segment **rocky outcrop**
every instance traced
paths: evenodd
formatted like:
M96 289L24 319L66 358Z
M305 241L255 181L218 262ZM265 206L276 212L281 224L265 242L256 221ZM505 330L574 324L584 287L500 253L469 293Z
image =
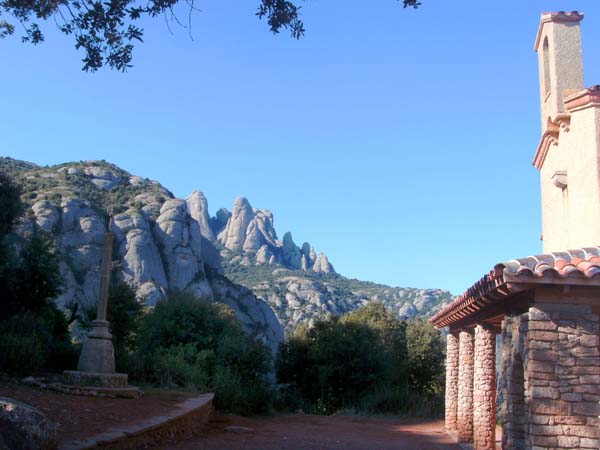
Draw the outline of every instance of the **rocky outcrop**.
M117 277L135 287L138 298L148 306L152 306L165 297L169 289L189 290L199 298L223 302L231 306L248 333L259 333L262 339L274 350L283 337L281 326L267 304L256 297L247 289L225 280L219 252L214 246L212 230L205 197L197 190L185 200L173 198L172 194L158 183L129 174L113 165L98 162L65 164L55 167L44 168L15 163L11 159L8 165L14 170L13 175L23 186L24 198L34 200L29 204L32 220L25 218L20 230L24 233L33 229L33 221L40 228L55 235L62 257L60 268L64 283L63 292L56 302L62 309L74 309L77 304L78 315L85 316L96 309L100 286L100 267L105 233L109 226L115 237L113 261ZM251 217L259 216L260 220L255 220L258 229L273 220L270 214L258 214L250 208ZM7 160L0 157L0 169L7 167ZM116 212L110 221L108 209ZM75 327L74 332L78 337L82 331ZM40 186L39 179L50 180ZM216 295L211 279L219 291ZM215 275L209 279L207 271ZM228 215L223 212L221 218Z
M273 249L277 249L281 244L277 241L277 237L273 225L273 216L271 212L267 210L259 210L253 208L245 197L239 197L235 201L231 214L224 228L217 236L218 241L223 248L235 252L241 252L255 254L264 244ZM220 220L218 216L212 221L217 224L223 217L223 213Z
M301 269L301 253L299 248L295 244L292 237L291 232L284 233L282 251L283 255L283 264L287 267L294 269Z
M269 346L274 354L277 350L279 344L284 338L283 330L279 321L273 310L269 306L266 302L256 297L252 291L240 285L233 283L225 277L209 270L209 276L215 297L218 301L227 305L236 312L236 316L243 326L264 343Z
M336 273L333 267L329 261L326 255L322 253L319 253L312 269L314 272L321 273L325 273L327 274L332 273Z
M44 414L29 405L7 397L0 397L0 449L21 450L46 450L56 448L58 443L58 426L47 418Z
M295 244L290 232L285 233L282 241L278 240L274 225L273 214L268 210L261 210L252 207L245 197L236 198L231 215L224 208L218 211L216 217L209 219L212 229L217 235L215 244L222 249L221 256L245 267L271 265L279 265L292 270L314 271L318 273L335 273L334 269L324 254L316 255L314 248L305 242L301 249ZM226 219L226 225L222 225Z
M181 199L168 199L161 208L160 215L156 222L157 226L154 231L165 262L168 281L171 288L182 290L188 288L193 281L203 284L193 288L210 297L210 288L205 281L205 276L202 258L202 241L200 228L197 222L191 219L187 211L187 203Z
M138 286L138 293L149 305L153 305L165 295L165 287L169 285L160 254L149 223L144 214L139 211L131 211L115 216L112 223L112 230L116 238L118 256L122 262L122 276L125 281L134 285Z
M288 332L292 332L301 323L312 324L314 320L332 315L339 315L352 311L373 301L380 301L400 318L406 319L414 317L430 317L453 300L453 296L447 291L431 289L398 288L350 279L333 273L319 273L308 271L275 268L269 271L262 266L259 277L251 278L239 271L235 266L240 263L232 259L225 261L225 273L230 279L251 289L254 294L268 303Z
M208 241L212 242L216 240L215 235L211 227L210 216L208 210L208 203L206 198L202 192L196 190L186 198L187 208L190 215L199 225L201 233Z
M100 267L104 234L109 226L115 235L114 266L118 277L134 286L139 299L150 306L164 298L169 289L187 289L202 297L225 303L232 308L248 333L256 334L274 349L283 337L281 323L290 331L303 322L309 323L328 314L342 314L375 300L382 301L400 317L427 316L435 313L453 298L447 291L396 288L348 279L338 275L325 254L317 253L307 241L299 249L289 232L278 240L271 211L253 208L246 198L237 198L231 213L222 208L210 219L207 200L200 191L195 191L185 200L176 198L159 183L132 175L111 164L100 162L71 163L45 168L0 157L0 170L9 171L23 186L23 197L29 204L32 220L26 219L20 228L23 232L32 230L34 222L41 229L55 234L63 259L60 266L65 288L56 303L65 310L77 306L80 315L95 310L100 284ZM113 211L113 220L109 221L108 210Z
M213 232L215 236L221 233L226 226L231 216L231 214L226 208L222 208L217 211L215 217L210 218L210 225Z

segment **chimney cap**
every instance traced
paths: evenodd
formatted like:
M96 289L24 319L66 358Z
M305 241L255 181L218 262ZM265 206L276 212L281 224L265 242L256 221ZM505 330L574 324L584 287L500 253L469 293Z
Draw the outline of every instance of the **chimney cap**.
M541 19L536 38L534 49L537 53L541 40L542 30L545 24L550 22L559 23L579 23L584 17L584 13L576 11L567 12L563 11L556 12L543 12L541 15Z

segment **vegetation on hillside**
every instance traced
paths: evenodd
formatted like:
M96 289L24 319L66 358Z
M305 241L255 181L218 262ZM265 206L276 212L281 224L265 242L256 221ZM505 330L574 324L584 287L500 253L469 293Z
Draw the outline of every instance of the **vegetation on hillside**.
M292 335L298 323L307 322L318 319L325 319L329 314L338 315L351 312L374 301L382 302L398 319L406 319L417 316L423 318L430 317L454 299L451 293L440 289L425 289L393 287L366 281L348 278L336 273L319 273L311 271L294 270L272 265L255 265L247 266L233 262L231 258L223 258L223 265L226 276L234 282L250 289L259 297L265 300L278 316L288 335ZM293 307L289 301L289 293L296 297L296 292L290 292L288 287L296 282L310 285L310 289L317 292L320 298L327 301L328 305L304 303ZM301 304L303 299L298 297Z
M46 200L50 201L56 205L60 205L63 199L70 199L77 198L87 201L90 206L103 213L111 211L115 215L130 208L143 206L136 198L140 194L154 194L163 201L173 197L172 193L156 182L139 178L133 183L131 174L113 164L102 161L86 161L66 163L47 167L42 167L29 163L5 157L0 157L0 171L13 178L20 187L21 193L21 202L29 207L37 201ZM92 176L85 172L86 168L96 168L108 171L119 179L119 183L113 188L106 190L99 187L90 182Z
M52 237L34 227L23 239L16 239L11 231L22 210L20 199L20 189L8 175L0 172L0 262L0 371L21 374L25 374L45 368L73 368L76 356L75 350L70 341L67 321L63 313L59 311L52 300L61 292L61 281L58 267L59 256Z

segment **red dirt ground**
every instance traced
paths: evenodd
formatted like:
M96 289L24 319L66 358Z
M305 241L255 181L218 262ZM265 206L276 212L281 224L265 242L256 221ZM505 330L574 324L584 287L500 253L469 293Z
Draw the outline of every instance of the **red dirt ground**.
M165 391L156 393L147 393L139 399L122 399L100 398L85 396L68 395L8 382L0 382L0 396L9 397L28 404L38 409L48 417L60 425L60 439L64 441L86 438L105 432L111 428L138 421L150 417L162 415L166 411L173 409L174 405L185 399L188 395L182 393Z
M169 450L461 450L444 431L443 421L388 418L373 418L358 416L342 416L282 415L270 417L250 418L215 414L207 426L204 435L181 442L172 442L156 448ZM186 397L184 392L147 392L141 399L115 399L68 395L8 382L0 382L0 396L11 397L29 404L44 412L49 418L61 425L61 441L67 441L90 437L113 428L165 413ZM253 432L233 433L224 430L231 425L252 428Z
M167 450L460 450L459 446L454 443L443 430L444 426L443 421L385 418L372 418L357 416L328 416L296 415L255 418L244 418L235 416L215 415L208 425L205 434L181 443L172 443L158 448ZM224 430L230 426L240 426L254 429L252 433L232 433Z

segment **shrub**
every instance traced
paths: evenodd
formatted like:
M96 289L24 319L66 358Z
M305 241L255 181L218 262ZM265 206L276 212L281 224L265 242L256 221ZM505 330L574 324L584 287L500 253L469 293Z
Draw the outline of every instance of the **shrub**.
M327 320L317 321L314 327L308 330L306 336L294 337L282 346L279 357L277 374L280 382L288 384L292 389L299 391L301 397L307 401L306 407L309 411L324 414L330 414L342 407L351 407L375 384L384 376L385 364L385 353L376 331L364 324L332 318Z
M406 386L402 387L389 384L381 384L361 400L359 409L370 414L394 414L412 417L439 417L443 412L443 400L440 394L425 394L419 391Z
M76 366L77 358L77 353L70 341L67 322L63 314L54 307L49 305L41 311L20 313L0 323L0 334L2 338L0 342L0 371L21 375L28 374L45 368L54 369L71 369Z
M146 381L170 387L184 387L202 390L212 389L215 393L215 406L221 410L242 414L263 413L269 410L272 396L270 383L268 378L271 368L270 352L265 345L245 335L233 312L224 305L196 299L190 292L172 292L165 301L159 302L151 312L143 318L138 337L138 348L135 355L137 370L133 375Z
M342 408L350 408L372 413L413 413L421 415L437 415L441 411L443 386L443 365L444 355L441 334L429 324L421 320L404 322L398 319L380 303L373 303L345 316L318 321L312 328L303 327L281 347L277 364L277 378L285 386L280 395L284 398L292 399L304 409L317 414L331 414Z
M20 376L28 375L39 370L44 366L47 356L43 348L43 343L39 337L35 335L29 336L19 333L2 331L2 339L0 339L0 371L9 373Z

